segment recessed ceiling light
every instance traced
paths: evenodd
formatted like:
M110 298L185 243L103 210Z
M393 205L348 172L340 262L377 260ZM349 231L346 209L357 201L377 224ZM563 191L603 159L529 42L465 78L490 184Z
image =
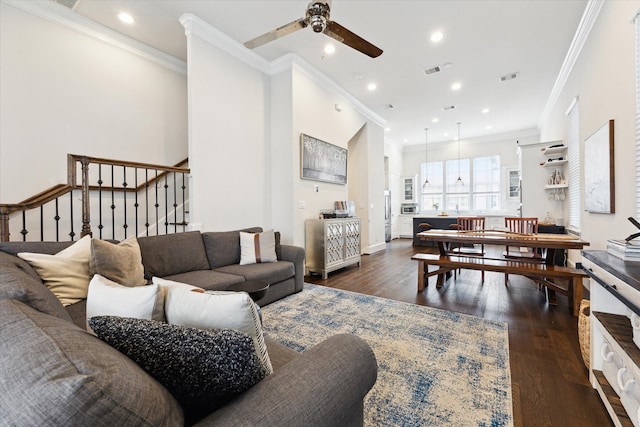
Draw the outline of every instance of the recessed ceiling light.
M443 33L438 31L433 33L432 34L430 38L432 42L438 42L442 40L443 38Z
M486 130L491 130L492 128L492 126L491 125L487 125L486 128Z
M368 90L370 91L374 91L377 87L378 86L374 83L369 83L367 87Z
M460 89L461 89L461 83L457 82L455 83L453 83L451 87L452 90L456 91Z
M432 122L435 123L439 122L439 118L434 118L433 117Z
M335 46L332 44L326 44L324 48L324 52L327 54L333 54L335 51Z
M383 130L385 130L387 132L391 130L391 128L387 127Z
M134 19L129 13L125 12L122 12L118 14L118 18L119 18L121 22L128 24L132 24L136 21Z
M489 108L485 108L481 110L481 113L486 114L490 112L490 109Z
M405 143L409 142L409 140L405 138L403 141Z

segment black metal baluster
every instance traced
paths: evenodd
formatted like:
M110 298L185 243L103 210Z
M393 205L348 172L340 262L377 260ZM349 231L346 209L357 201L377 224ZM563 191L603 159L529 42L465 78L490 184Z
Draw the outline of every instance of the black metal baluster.
M165 199L164 201L165 207L165 212L164 216L165 220L164 222L165 228L165 234L169 234L168 225L169 227L168 209L169 205L168 196L168 174L165 173L164 195Z
M21 233L23 237L23 241L26 241L26 236L28 233L28 231L26 227L26 211L23 210L22 213L22 229L20 233Z
M72 189L69 194L70 194L70 199L69 197L70 203L70 222L71 224L70 231L69 235L71 239L71 241L73 241L75 236L74 227L74 222L73 217L74 219L73 212L73 189Z
M44 241L44 205L41 205L40 208L40 241Z
M149 196L148 189L149 187L148 168L145 168L145 218L146 236L150 235L149 234Z
M159 170L155 169L155 178L154 182L155 192L155 210L156 214L155 218L156 228L156 235L159 235L159 224L158 222L159 216L158 189L158 171Z
M177 190L176 177L176 173L174 172L172 173L173 177L173 189L174 189L173 193L174 201L173 205L174 211L174 233L177 233L178 222L177 211Z
M104 226L102 222L103 218L102 217L102 186L103 182L102 177L102 164L99 164L98 169L98 176L99 174L98 184L99 218L99 223L98 227L99 231L99 236L101 240L103 236L102 233Z
M123 226L124 230L124 239L128 238L127 237L127 230L128 226L127 221L127 213L126 196L127 192L126 171L126 166L123 166L123 195L124 217L124 222Z
M135 201L134 205L135 209L135 231L136 237L139 233L138 224L139 219L138 214L139 203L138 202L138 189L137 185L138 181L138 170L137 166L134 170L134 175Z
M59 212L59 198L55 198L55 214L54 218L55 222L55 229L56 241L59 241L59 223L60 219Z
M115 202L115 189L114 178L115 180L114 173L114 167L115 166L111 165L111 200L112 232L112 239L115 240L115 207L116 209Z
M185 194L185 187L186 189L185 182L185 175L186 174L182 173L182 203L183 223L183 232L186 231L187 223L186 213Z

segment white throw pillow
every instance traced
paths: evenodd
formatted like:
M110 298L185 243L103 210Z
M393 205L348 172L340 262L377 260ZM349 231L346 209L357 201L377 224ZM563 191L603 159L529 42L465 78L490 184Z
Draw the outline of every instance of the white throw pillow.
M168 323L183 326L205 329L230 329L244 333L253 339L257 354L268 374L272 373L273 369L269 358L257 309L253 301L246 292L209 291L205 293L200 293L185 289L174 288L168 293L165 305L165 312Z
M87 320L92 317L105 315L165 321L163 292L157 284L131 287L121 285L96 273L89 284L86 309L86 316Z
M163 293L165 304L165 308L169 298L169 294L175 290L183 290L199 292L204 293L205 291L204 289L199 287L188 284L165 279L154 276L151 283L159 285Z
M240 238L241 254L240 265L259 263L276 262L277 258L275 248L275 234L273 230L269 230L261 233L250 233L240 232Z
M43 282L60 301L65 306L76 303L86 298L90 279L89 264L91 253L91 237L88 235L54 255L38 253L31 253L21 252L16 255L28 262L35 270Z

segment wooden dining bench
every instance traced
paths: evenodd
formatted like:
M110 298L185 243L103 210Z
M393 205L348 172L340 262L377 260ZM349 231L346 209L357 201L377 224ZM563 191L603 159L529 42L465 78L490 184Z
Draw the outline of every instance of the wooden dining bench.
M543 285L550 289L565 295L569 298L569 306L575 316L579 315L579 308L583 294L582 279L588 277L584 271L569 267L493 258L484 258L464 256L428 254L417 253L410 259L418 261L418 291L422 292L428 283L428 278L435 275L439 276L436 288L443 285L441 278L446 273L458 268L521 275L529 278L535 282ZM566 282L566 288L551 280L560 279ZM428 265L438 266L438 270L428 271Z

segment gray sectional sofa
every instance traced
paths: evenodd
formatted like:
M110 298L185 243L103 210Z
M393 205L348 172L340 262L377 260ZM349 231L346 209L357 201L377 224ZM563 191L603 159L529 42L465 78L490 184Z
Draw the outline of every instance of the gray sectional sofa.
M36 252L54 254L71 244L54 242L0 243L0 392L0 425L180 426L185 424L186 414L170 392L129 358L85 330L85 301L64 307L42 282L32 266L16 256L16 252ZM363 425L363 399L375 382L377 374L375 357L367 343L355 336L341 334L332 337L303 353L298 353L267 338L266 343L274 372L221 407L215 408L196 425L247 426L338 426ZM139 238L146 277L157 276L193 284L208 289L223 289L238 281L258 279L271 283L268 294L258 302L263 305L302 289L304 250L281 244L278 263L238 266L239 249L236 245L238 231L204 233L195 232Z

